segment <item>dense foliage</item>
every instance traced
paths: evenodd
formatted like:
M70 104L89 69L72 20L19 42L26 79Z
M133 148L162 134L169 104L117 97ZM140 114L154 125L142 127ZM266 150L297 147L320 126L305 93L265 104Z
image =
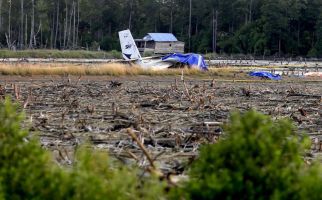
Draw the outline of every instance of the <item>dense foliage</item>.
M318 191L322 185L321 172L318 166L309 167L305 166L302 156L305 148L309 143L306 139L300 137L293 131L294 129L289 121L282 120L275 123L268 117L252 111L244 115L236 114L232 115L231 119L231 123L226 129L228 137L219 143L214 145L205 146L201 151L200 157L194 164L190 172L191 179L186 185L180 195L184 195L188 199L294 199L321 199L322 195Z
M191 10L189 0L55 0L51 1L45 0L0 0L0 42L3 47L8 47L12 49L43 48L75 49L84 48L111 50L119 48L117 32L123 29L130 28L136 38L140 38L149 32L172 32L181 40L186 42L186 51L211 52L215 49L219 53L250 54L260 56L274 55L279 56L322 56L322 38L321 34L322 26L322 2L318 0L207 0L201 1L191 0Z
M54 163L49 153L41 148L37 140L28 137L28 132L22 129L20 125L23 118L22 114L17 113L17 105L13 104L8 98L0 104L0 199L168 199L296 199L321 199L322 179L322 171L320 165L305 165L302 156L307 140L297 136L290 122L282 120L275 123L267 116L251 111L243 115L237 114L232 115L231 124L226 128L227 136L217 144L205 146L201 151L201 155L192 167L189 180L181 187L175 188L166 193L165 184L152 176L148 177L138 176L138 170L133 166L129 169L109 159L107 153L94 151L89 148L82 147L77 150L75 161L70 167L60 166Z
M23 117L21 114L17 114L17 106L12 104L8 99L0 105L0 180L0 199L94 199L154 199L163 194L163 185L157 180L151 178L144 181L138 178L138 171L134 168L129 169L111 161L108 157L107 153L101 152L94 152L89 149L78 149L75 164L68 169L58 167L53 161L49 153L42 149L37 141L33 139L27 139L28 132L21 129L20 124Z

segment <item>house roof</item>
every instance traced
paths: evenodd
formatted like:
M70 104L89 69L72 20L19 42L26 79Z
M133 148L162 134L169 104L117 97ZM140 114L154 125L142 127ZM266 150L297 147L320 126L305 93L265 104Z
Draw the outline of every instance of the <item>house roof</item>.
M165 42L176 42L178 41L176 37L171 33L149 33L142 39L148 41Z

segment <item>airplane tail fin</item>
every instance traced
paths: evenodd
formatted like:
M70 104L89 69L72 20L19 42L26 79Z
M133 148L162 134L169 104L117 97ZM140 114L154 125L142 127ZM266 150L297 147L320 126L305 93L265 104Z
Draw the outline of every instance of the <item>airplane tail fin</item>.
M119 31L119 36L122 52L123 58L126 60L141 60L141 56L137 47L130 31L130 30Z

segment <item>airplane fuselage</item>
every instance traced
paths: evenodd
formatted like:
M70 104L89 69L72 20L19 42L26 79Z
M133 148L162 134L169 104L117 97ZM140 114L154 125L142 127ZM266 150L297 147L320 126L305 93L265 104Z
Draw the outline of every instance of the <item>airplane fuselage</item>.
M160 59L151 59L147 58L147 59L142 58L142 60L137 60L135 63L143 68L155 70L159 70L166 69L174 65L172 64L174 63L165 62Z

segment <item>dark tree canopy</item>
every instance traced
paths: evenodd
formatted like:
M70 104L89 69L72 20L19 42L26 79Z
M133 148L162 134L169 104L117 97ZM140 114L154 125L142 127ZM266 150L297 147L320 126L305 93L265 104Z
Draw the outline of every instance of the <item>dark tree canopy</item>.
M189 19L190 8L188 0L51 0L0 0L0 43L2 47L13 49L40 48L75 49L85 48L90 49L100 49L108 50L119 49L118 31L130 28L135 38L140 38L149 32L172 32L181 40L189 44L189 31L191 35L191 51L203 53L213 52L213 42L216 37L216 53L239 54L289 56L322 56L322 19L321 14L322 4L321 0L206 0L202 1L192 0L191 23Z

